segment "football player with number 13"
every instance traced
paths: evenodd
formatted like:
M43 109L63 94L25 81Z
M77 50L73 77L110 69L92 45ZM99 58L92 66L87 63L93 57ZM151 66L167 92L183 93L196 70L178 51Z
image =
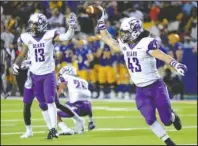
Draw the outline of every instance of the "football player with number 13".
M29 50L31 64L29 70L31 79L33 84L34 94L39 102L40 103L47 103L49 115L51 123L51 128L48 134L47 139L51 139L54 137L58 138L57 125L57 114L55 102L56 86L55 66L55 62L53 56L54 49L54 45L53 45L55 41L67 41L72 38L74 34L74 30L77 24L77 19L75 14L71 13L67 23L68 23L69 28L65 34L59 34L56 29L52 30L47 30L48 23L45 15L39 13L35 13L30 16L29 22L30 33L23 33L19 36L23 44L22 48L20 52L13 65L13 74L18 74L18 70L21 66L21 63Z

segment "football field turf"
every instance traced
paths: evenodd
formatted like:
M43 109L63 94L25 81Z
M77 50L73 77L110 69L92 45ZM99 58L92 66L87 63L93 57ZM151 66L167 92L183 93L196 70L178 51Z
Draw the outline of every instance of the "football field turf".
M160 139L155 136L147 125L137 109L133 101L114 101L110 100L106 101L93 101L93 112L95 120L96 125L96 129L90 132L86 130L84 134L79 135L67 136L61 136L57 139L50 140L46 140L47 132L48 132L40 110L36 101L34 101L32 109L32 121L34 136L30 138L26 139L20 139L20 135L25 131L25 128L23 120L23 105L22 100L10 99L9 98L6 100L1 100L1 144L6 145L6 144L15 145L41 144L46 145L56 145L60 144L67 145L77 144L82 145L97 144L97 145L101 144L106 145L111 144L120 145L124 145L131 144L129 145L142 144L147 145L164 144ZM172 106L182 120L183 128L181 131L176 131L173 126L165 127L170 137L174 140L176 144L197 144L197 101L182 101L180 102L173 102ZM70 119L64 119L64 122L68 124L70 127L74 127L73 121ZM86 119L86 127L87 129L87 116Z

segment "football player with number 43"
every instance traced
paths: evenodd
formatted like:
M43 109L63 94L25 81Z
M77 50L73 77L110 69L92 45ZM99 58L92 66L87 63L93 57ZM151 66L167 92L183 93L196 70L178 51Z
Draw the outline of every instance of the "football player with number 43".
M55 62L53 57L54 47L54 41L68 41L72 38L74 34L74 30L77 24L77 19L75 14L71 13L67 23L68 23L69 28L65 34L59 34L56 29L52 30L47 30L48 23L45 15L39 13L31 14L29 21L28 20L29 25L30 33L23 33L19 36L23 44L22 48L20 53L16 59L13 65L13 74L17 75L22 62L27 53L29 51L31 64L29 68L30 74L31 79L33 84L32 88L34 89L34 94L39 102L40 103L46 103L48 106L48 111L51 123L51 127L48 134L47 139L52 139L53 137L58 138L57 125L57 114L55 102L56 86L55 66Z
M132 80L136 86L136 97L135 99L137 108L140 112L144 118L146 122L151 128L155 135L160 138L168 145L175 145L159 122L157 121L156 116L156 108L158 111L159 115L162 122L165 126L170 126L172 123L177 130L182 130L182 125L180 119L171 107L170 101L166 85L161 78L157 70L156 65L156 58L163 61L173 67L174 67L178 74L185 76L184 75L187 69L187 67L183 64L179 63L170 56L166 54L159 50L160 46L159 42L155 39L149 36L149 32L143 29L142 23L140 20L133 17L127 18L122 21L120 28L120 32L119 36L118 41L114 40L108 32L105 26L104 14L105 14L104 10L101 6L97 6L101 9L102 14L98 20L97 25L101 35L102 40L112 49L117 52L121 51L123 53L125 62L129 72Z

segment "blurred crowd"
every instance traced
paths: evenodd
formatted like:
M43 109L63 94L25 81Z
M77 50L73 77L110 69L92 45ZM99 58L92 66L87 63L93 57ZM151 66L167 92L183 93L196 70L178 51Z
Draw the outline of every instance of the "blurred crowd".
M55 49L56 71L58 72L62 66L72 64L78 69L78 75L90 82L90 90L91 88L93 98L108 98L112 97L119 98L125 98L129 99L134 97L135 88L132 82L130 82L128 72L121 54L117 54L111 51L107 45L100 41L100 36L96 27L96 20L88 16L85 12L85 8L89 5L93 4L92 2L78 1L39 1L35 2L15 1L5 1L1 3L1 92L1 96L16 95L23 95L23 91L21 85L21 78L25 78L25 73L15 78L12 74L11 67L13 62L20 51L18 47L17 40L19 38L20 34L26 31L28 24L28 19L32 13L42 13L48 17L49 29L57 29L61 33L65 33L67 30L67 26L66 21L71 12L77 13L79 23L75 31L75 36L69 43L55 44ZM182 61L183 49L191 49L193 53L197 54L197 2L183 1L146 1L141 1L137 2L133 1L94 1L106 9L106 26L112 37L116 39L119 33L119 27L122 21L126 17L136 17L144 22L144 28L150 31L152 36L161 42L162 46L162 50L170 55L180 62ZM168 86L170 92L174 95L180 94L181 99L183 95L183 86L180 77L176 75L173 69L165 65L161 62L157 60L157 65L161 75Z

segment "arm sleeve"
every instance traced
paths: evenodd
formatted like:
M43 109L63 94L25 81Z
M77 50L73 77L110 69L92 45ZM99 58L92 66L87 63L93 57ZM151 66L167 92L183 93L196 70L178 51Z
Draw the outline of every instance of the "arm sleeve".
M66 41L71 40L74 35L74 29L69 28L67 32L64 34L60 34L59 37L60 41Z

